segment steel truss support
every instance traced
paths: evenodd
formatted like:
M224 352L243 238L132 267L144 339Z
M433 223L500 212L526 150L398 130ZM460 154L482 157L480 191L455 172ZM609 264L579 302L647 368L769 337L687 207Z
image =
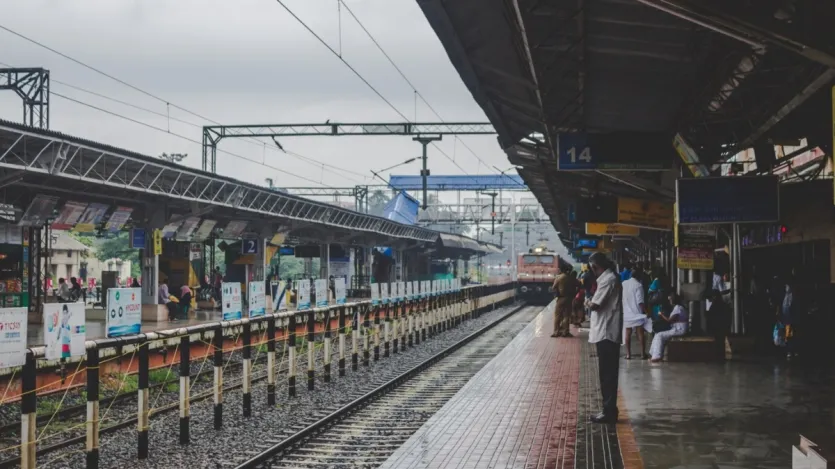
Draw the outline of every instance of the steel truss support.
M13 90L23 99L23 123L28 126L45 129L49 129L49 118L50 72L42 68L0 68L0 90Z
M0 155L0 168L22 171L24 175L37 175L30 180L58 186L63 180L68 185L81 183L94 184L100 194L119 193L122 198L125 191L139 197L157 196L168 199L205 204L210 207L232 209L243 215L275 217L280 221L302 221L324 226L377 234L385 237L434 242L439 233L421 227L406 225L254 185L164 162L157 159L55 133L23 129L13 125L0 125L0 143Z
M216 167L217 145L223 138L273 138L296 137L337 136L419 136L434 135L492 135L497 133L490 123L467 122L445 123L327 123L318 124L279 124L257 125L227 125L205 126L203 130L203 153L202 169L215 173Z

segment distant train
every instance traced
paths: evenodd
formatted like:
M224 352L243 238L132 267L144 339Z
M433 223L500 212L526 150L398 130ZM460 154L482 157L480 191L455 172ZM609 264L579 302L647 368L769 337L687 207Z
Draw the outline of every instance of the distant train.
M555 252L549 251L543 247L537 247L518 257L517 277L519 285L519 296L530 304L536 304L547 305L554 296L549 290L557 274L560 258Z

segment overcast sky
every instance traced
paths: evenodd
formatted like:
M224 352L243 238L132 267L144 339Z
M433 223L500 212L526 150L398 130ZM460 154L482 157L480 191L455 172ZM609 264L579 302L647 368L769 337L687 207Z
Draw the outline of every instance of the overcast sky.
M274 0L17 0L0 2L0 24L39 41L174 104L224 124L334 122L403 122L403 118L393 111ZM415 0L345 0L349 6L445 121L486 121L485 116L466 89ZM317 138L282 139L285 149L350 170L329 172L275 150L272 143L261 145L229 140L221 143L221 149L298 174L330 186L350 186L371 181L363 176L419 154L420 146L406 137ZM188 152L187 165L200 167L200 145L52 96L51 129L152 155L168 152ZM0 62L20 67L44 67L50 70L52 79L88 89L166 114L169 110L164 103L142 94L6 32L0 30ZM439 120L420 100L415 110L414 93L346 11L342 10L342 55L409 119L435 121ZM335 49L339 49L340 35L336 0L286 0L286 4ZM269 176L280 186L310 186L315 184L220 152L218 172L260 185ZM53 81L53 91L165 129L169 128L169 120L71 89ZM486 163L504 169L510 166L492 135L462 138ZM491 172L461 145L449 137L439 145L470 174ZM0 117L19 122L22 102L10 91L0 93ZM430 170L436 175L462 172L430 146ZM170 131L200 141L201 129L172 121ZM207 122L172 107L171 116L201 125ZM393 171L397 174L418 174L416 163Z

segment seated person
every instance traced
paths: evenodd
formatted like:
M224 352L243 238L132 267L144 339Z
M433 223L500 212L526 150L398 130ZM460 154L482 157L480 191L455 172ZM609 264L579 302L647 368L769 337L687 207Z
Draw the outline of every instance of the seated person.
M688 312L681 303L679 296L675 292L671 292L668 296L669 301L672 306L672 310L668 316L663 312L659 312L659 319L670 323L671 328L669 330L657 333L654 337L650 348L651 362L660 362L663 358L664 348L667 341L673 337L686 335L688 328Z
M59 285L56 294L59 303L64 303L73 302L73 300L69 284L68 284L64 278L59 278Z

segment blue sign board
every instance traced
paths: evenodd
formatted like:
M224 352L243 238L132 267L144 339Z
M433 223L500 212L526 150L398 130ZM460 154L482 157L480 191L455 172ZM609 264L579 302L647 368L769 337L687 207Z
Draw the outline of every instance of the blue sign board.
M557 135L557 143L558 169L566 171L619 170L656 171L670 169L674 160L678 157L672 144L672 137L663 133L629 132L611 132L609 133L561 133Z
M245 255L252 254L259 254L259 240L255 239L243 239L241 247L241 254Z
M599 240L597 239L579 238L575 243L575 248L580 248L597 249Z
M677 204L679 224L742 223L765 223L776 222L780 220L779 181L778 176L744 176L738 177L691 178L677 180Z
M131 230L130 237L130 248L135 249L144 249L146 245L146 229L135 228Z

